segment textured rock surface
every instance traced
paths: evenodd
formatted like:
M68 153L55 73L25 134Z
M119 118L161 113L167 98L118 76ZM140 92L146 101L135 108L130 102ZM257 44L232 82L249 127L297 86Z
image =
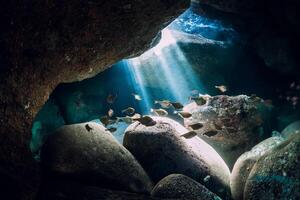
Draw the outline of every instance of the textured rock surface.
M162 198L172 198L196 200L202 200L200 199L211 200L221 200L219 197L210 191L205 187L199 183L188 177L180 174L172 174L160 180L157 184L153 189L151 193L152 196Z
M0 24L1 28L0 37L0 115L1 123L0 146L0 163L9 173L18 174L24 187L32 190L31 186L38 182L38 167L33 160L28 145L30 138L30 129L33 119L52 91L59 83L79 80L92 76L105 69L118 60L130 56L137 55L149 47L152 40L163 26L182 12L189 4L189 0L162 0L144 1L126 0L121 2L116 0L106 1L87 1L83 0L61 1L19 1L14 0L3 3L0 8Z
M258 106L261 102L261 99L256 97L250 97L243 95L230 97L230 96L221 95L219 96L204 96L206 103L205 105L199 106L194 102L184 107L185 111L192 113L192 117L184 120L185 125L188 129L190 125L197 123L202 123L203 127L195 131L199 137L215 148L216 150L222 157L230 168L232 168L236 160L241 154L250 149L261 140L259 128L262 126L263 120L258 110Z
M180 136L188 131L178 123L170 119L166 118L154 117L157 125L146 127L138 122L129 126L126 131L123 143L126 148L134 155L144 168L152 180L156 183L163 178L168 175L175 173L183 174L192 178L205 186L209 189L222 197L226 197L229 187L229 179L230 173L228 168L225 163L212 147L199 138L195 137L188 139Z
M130 153L114 139L110 132L106 131L104 127L96 123L83 123L81 124L67 125L60 128L52 135L47 140L42 149L41 156L42 168L47 172L75 178L79 180L104 187L140 193L149 193L152 189L152 184L148 176L140 165ZM86 126L88 126L88 131Z
M294 122L287 126L281 133L283 137L287 138L292 137L297 134L300 134L300 121L295 121L297 122Z
M259 199L290 199L295 200L300 198L300 169L300 135L296 135L288 140L281 144L269 153L260 158L253 167L249 176L246 183L244 191L244 199L250 199L248 200Z
M49 179L45 182L43 182L40 188L37 200L64 200L68 199L73 200L127 200L154 200L158 198L153 198L149 195L140 194L108 189L92 186L80 183L73 181L62 179L56 179L58 178L50 180Z
M254 164L265 154L273 149L285 140L281 137L271 137L261 142L255 146L249 151L241 155L236 162L231 173L230 180L231 196L232 194L233 199L240 200L238 199L243 199L243 196L245 184L248 177Z

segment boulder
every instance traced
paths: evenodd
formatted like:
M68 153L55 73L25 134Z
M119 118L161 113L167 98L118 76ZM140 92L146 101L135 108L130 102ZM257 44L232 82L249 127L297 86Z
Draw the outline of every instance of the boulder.
M250 97L245 95L233 96L220 95L216 96L202 95L206 102L204 105L198 105L194 102L191 103L184 107L184 111L191 113L192 117L184 120L184 124L188 129L192 128L190 126L196 123L201 123L203 127L195 131L199 137L215 148L215 149L222 157L230 168L231 169L239 156L243 153L249 150L256 144L263 139L264 134L262 129L263 119L262 113L260 113L260 109L264 107L260 98L253 96Z
M259 158L260 158L266 153L270 151L284 141L285 140L281 137L271 137L261 142L255 146L249 151L241 155L238 159L233 168L230 179L230 183L232 198L236 200L243 199L243 194L246 181L250 173L253 166Z
M152 188L152 184L147 174L128 150L127 150L116 141L109 131L106 131L104 127L96 123L90 122L63 126L50 136L42 148L41 157L42 168L46 173L57 174L64 176L71 177L84 182L108 188L140 193L149 193Z
M221 200L221 198L216 195L199 183L188 177L184 175L180 174L172 174L168 176L159 181L154 188L151 193L152 196L160 198L176 198L180 199L201 200L203 199L208 200L216 200L220 199Z
M296 134L299 134L300 132L300 120L295 122L294 122L287 126L281 133L283 137L287 138L291 137Z
M189 131L183 127L183 126L171 119L160 117L152 117L156 122L156 124L152 126L145 126L138 122L131 124L126 130L123 142L124 146L135 156L155 183L168 175L176 173L185 175L199 182L209 189L222 197L227 197L229 185L229 180L230 172L224 161L212 147L198 137L190 137L187 139L181 136Z
M300 156L300 136L299 134L292 137L285 141L268 153L259 159L253 167L249 175L245 185L244 194L244 199L250 200L257 199L268 199L273 200L284 199L289 199L293 200L300 199Z

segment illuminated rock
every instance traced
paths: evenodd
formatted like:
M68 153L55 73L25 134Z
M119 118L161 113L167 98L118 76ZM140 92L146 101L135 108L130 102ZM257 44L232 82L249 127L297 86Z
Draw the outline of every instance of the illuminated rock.
M246 183L244 191L244 199L250 200L263 199L277 199L291 199L293 200L300 199L300 161L299 157L300 153L300 135L295 135L295 136L284 142L270 152L265 155L257 161L253 167L249 176Z
M249 151L241 155L236 162L233 168L230 179L230 183L232 198L238 200L243 198L244 186L253 166L258 160L260 158L265 154L273 149L285 140L281 137L271 137L261 142L255 146Z
M230 172L224 161L212 147L198 137L194 137L187 139L181 136L189 131L178 123L168 118L156 117L152 117L157 123L153 126L149 126L147 127L137 122L129 126L126 131L123 143L126 148L134 155L144 168L153 181L156 183L163 178L170 174L177 173L185 175L197 181L215 193L225 198L227 197L229 190L229 180Z
M221 200L221 198L220 198L205 187L199 183L188 177L184 175L180 174L172 174L160 180L157 184L153 189L151 193L152 196L160 198L169 198L169 199L173 198L184 199L196 200L200 199L211 200Z
M191 125L197 123L202 123L203 127L195 131L197 132L198 136L216 149L216 150L222 157L231 169L238 157L243 153L251 149L256 144L263 139L264 134L262 129L263 119L263 115L260 109L264 109L268 112L268 107L262 104L262 100L257 97L250 97L245 95L233 96L233 97L224 95L214 96L203 96L206 100L206 104L199 106L194 102L185 106L184 111L192 113L192 117L184 120L185 127L190 128Z
M149 193L152 188L152 184L149 178L143 169L133 156L122 146L114 139L110 132L106 131L104 127L96 123L81 123L83 124L66 125L59 129L52 135L48 139L44 145L41 154L42 168L47 172L59 174L67 176L90 183L108 188L128 191L140 193Z

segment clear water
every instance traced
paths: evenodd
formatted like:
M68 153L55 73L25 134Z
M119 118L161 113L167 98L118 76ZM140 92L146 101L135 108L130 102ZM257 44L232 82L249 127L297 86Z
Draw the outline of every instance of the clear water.
M99 117L107 114L108 109L113 109L116 116L125 116L121 111L129 106L135 108L138 113L149 114L151 109L159 106L154 104L154 100L167 100L176 101L187 104L192 93L196 90L203 94L217 95L221 93L214 86L219 85L226 85L229 89L226 94L232 95L243 94L256 94L264 98L269 98L279 95L270 88L280 87L275 72L270 77L270 71L261 70L261 61L246 48L238 45L239 35L231 26L225 25L220 21L205 18L196 14L189 9L162 31L162 38L157 46L137 58L122 60L93 78L78 82L59 85L50 97L48 101L38 114L33 125L31 148L35 154L49 134L64 124L69 124L92 121L100 122ZM127 124L122 123L113 126L119 129L113 134L121 144ZM116 101L112 104L108 104L106 99L109 94L117 95ZM142 101L135 100L133 94L141 95ZM171 114L174 110L168 110Z

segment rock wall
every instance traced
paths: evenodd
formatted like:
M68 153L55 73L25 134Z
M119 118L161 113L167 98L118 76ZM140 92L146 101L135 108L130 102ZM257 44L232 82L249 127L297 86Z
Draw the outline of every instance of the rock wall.
M22 185L23 192L31 194L35 187L38 182L39 172L37 164L33 161L28 147L31 134L31 124L37 112L48 98L50 93L59 83L77 81L93 76L107 68L117 61L123 58L138 55L150 47L153 40L159 31L189 6L189 0L126 0L122 1L112 0L108 1L100 0L73 0L69 1L63 0L36 1L32 0L18 1L13 0L1 3L0 14L0 116L1 123L0 142L0 165L5 174L10 174L13 181Z

